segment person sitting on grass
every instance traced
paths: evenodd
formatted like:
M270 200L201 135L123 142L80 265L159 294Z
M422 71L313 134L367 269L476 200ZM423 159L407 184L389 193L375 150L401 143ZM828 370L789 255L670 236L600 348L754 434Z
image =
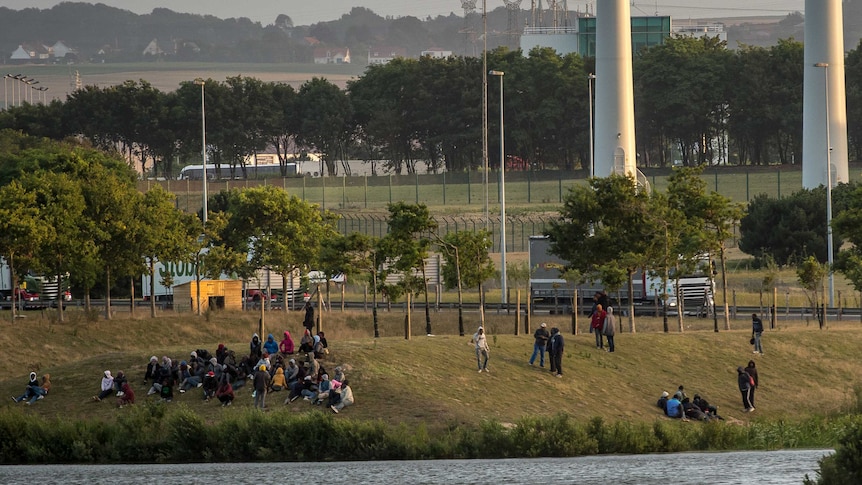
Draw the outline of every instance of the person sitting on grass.
M275 372L275 374L272 379L271 390L275 392L281 391L287 387L287 385L284 374L284 368L278 367Z
M270 333L267 338L263 345L263 349L266 354L272 355L276 354L279 350L279 344L275 341L274 336Z
M328 355L329 354L328 343L325 337L325 333L323 331L319 331L317 334L318 338L319 336L319 341L320 345L322 348L321 352L322 356ZM324 358L322 357L317 357L320 358Z
M290 392L284 402L284 404L288 404L294 401L303 395L303 390L310 389L311 385L313 384L311 376L304 376L303 379L295 381L295 382L289 385Z
M674 396L667 400L666 409L666 415L671 418L678 419L682 419L683 421L687 421L685 414L684 409L680 400L678 400L676 396Z
M712 405L698 394L694 395L693 403L701 409L705 414L711 418L722 420L725 419L717 414L717 407Z
M114 380L110 370L105 370L102 377L101 382L101 390L99 394L92 397L94 401L98 402L109 396L113 392L113 382Z
M307 363L306 376L310 376L315 383L316 384L319 376L320 366L319 362L318 362L314 353L311 352L307 354Z
M310 333L309 329L306 328L300 342L299 352L304 353L312 352L314 349L314 342L313 338Z
M339 392L330 394L330 407L333 412L337 414L347 406L354 404L354 399L352 391L349 385L349 381L345 380L341 385Z
M701 410L700 408L690 401L688 397L684 397L681 403L683 407L685 416L690 419L701 421L707 421L710 419L708 415Z
M117 400L117 405L121 408L126 405L135 404L135 394L128 381L124 381L122 385L121 390L122 394Z
M667 404L669 396L669 394L667 391L663 391L660 397L657 402L657 406L662 409L662 410L666 416L667 414Z
M17 403L26 400L30 405L34 396L37 400L39 395L35 389L40 387L39 383L37 379L37 375L35 372L31 372L29 376L30 378L26 388L24 392L21 396L15 397L11 399Z
M227 377L228 376L224 376L215 394L217 398L222 404L222 406L230 406L234 398L234 391Z
M158 364L158 358L155 356L151 356L145 372L144 381L144 385L148 384L151 379L154 383L157 381L159 365Z
M171 402L173 398L173 387L170 378L164 378L161 384L160 391L160 397L163 402Z
M321 376L321 380L318 386L318 391L317 395L313 398L311 404L318 405L326 399L328 399L330 392L332 384L328 375L329 374L324 374Z
M287 368L285 371L285 379L288 387L299 379L299 372L300 370L296 363L295 359L289 359Z
M295 353L295 345L293 340L289 331L285 331L283 340L279 343L279 351L284 358Z
M315 379L311 376L306 376L303 381L303 385L300 391L300 393L305 401L311 401L317 397L318 391L318 386Z
M113 381L113 390L117 392L117 397L122 397L123 390L122 390L124 382L128 382L123 370L117 372L117 374Z
M202 388L203 390L203 400L208 401L213 397L218 386L218 381L214 372L210 370L204 377Z

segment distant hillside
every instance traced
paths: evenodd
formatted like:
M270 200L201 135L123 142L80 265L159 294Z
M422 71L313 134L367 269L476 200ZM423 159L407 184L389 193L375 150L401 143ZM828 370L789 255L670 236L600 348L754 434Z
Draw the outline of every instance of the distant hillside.
M474 12L466 18L452 14L435 18L383 17L365 8L356 7L339 19L297 27L286 13L266 25L243 18L220 19L210 15L184 14L161 8L142 15L101 4L65 2L48 9L29 8L17 11L0 6L0 63L16 63L9 56L20 46L33 53L38 63L174 61L311 63L314 59L314 49L319 47L350 48L352 64L365 64L369 49L381 47L403 49L408 57L417 57L422 51L437 48L459 55L477 55L482 49L481 16ZM803 40L804 17L799 12L783 17L743 17L692 20L725 23L730 49L745 45L769 46L781 39ZM516 38L508 33L508 14L502 5L487 13L488 49L516 44ZM844 0L845 49L855 48L862 36L862 0ZM74 50L66 59L52 59L43 46L51 46L59 41ZM529 18L529 11L520 12L520 19ZM676 19L678 23L686 23L686 19Z

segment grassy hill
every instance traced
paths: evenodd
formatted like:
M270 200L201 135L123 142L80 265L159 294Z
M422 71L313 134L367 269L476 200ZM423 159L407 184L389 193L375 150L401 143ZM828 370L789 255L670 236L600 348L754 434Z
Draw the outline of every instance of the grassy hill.
M663 389L672 392L682 383L690 396L698 392L719 407L720 415L744 422L765 419L792 419L838 412L855 406L862 366L862 329L857 321L833 322L823 330L803 322L783 323L764 334L764 356L752 356L747 320L733 323L739 330L712 332L712 321L689 318L685 332L661 333L659 320L638 319L638 334L618 333L615 354L595 350L593 334L572 335L569 316L534 319L563 328L566 339L563 380L527 364L532 348L531 336L513 336L514 317L490 314L486 323L491 347L490 373L477 373L473 347L468 343L478 316L468 314L467 337L457 337L456 312L431 314L435 336L426 337L420 315L414 316L412 340L404 340L404 315L399 311L381 313L381 338L373 339L370 313L324 313L324 325L332 352L323 366L345 365L358 403L339 416L437 428L461 424L478 424L487 418L507 424L529 415L550 415L564 411L580 422L599 415L607 420L650 422L662 416L653 404ZM30 371L51 374L54 386L49 397L29 407L5 399L5 406L17 406L29 414L111 420L121 413L111 402L92 403L103 370L126 371L141 403L148 398L141 380L149 355L185 358L195 348L215 349L220 342L242 354L257 326L257 314L214 313L205 318L188 314L148 319L142 314L88 322L81 313L71 312L67 323L57 323L50 314L32 313L10 324L8 313L2 314L0 349L5 357L0 363L0 391L8 396L21 394ZM228 409L201 401L199 391L176 395L175 402L183 403L210 422L253 404L248 388L238 391L236 405ZM761 381L755 413L743 413L736 385L736 368L752 359L756 361ZM301 314L268 313L267 328L278 337L287 328L295 335L301 327ZM291 413L306 413L313 407L302 401L284 406L285 392L271 395L267 404L272 408L289 408Z

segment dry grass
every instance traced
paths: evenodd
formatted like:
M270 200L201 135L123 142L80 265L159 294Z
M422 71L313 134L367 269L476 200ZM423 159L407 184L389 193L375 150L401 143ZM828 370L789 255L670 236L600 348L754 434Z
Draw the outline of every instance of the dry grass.
M848 408L857 376L862 374L862 329L858 322L834 322L821 332L816 324L784 323L764 335L765 356L752 356L747 340L750 334L745 320L733 323L739 330L712 332L712 320L688 319L685 333L662 333L660 319L638 319L638 334L619 333L614 355L595 350L593 334L571 335L571 317L542 317L550 325L565 329L564 380L526 364L533 346L531 336L513 336L514 318L490 313L486 321L491 349L490 373L477 374L474 353L468 337L476 329L476 314L468 314L467 337L458 337L455 312L432 314L434 337L424 336L424 314L414 315L412 340L403 339L404 315L399 312L381 312L381 338L373 339L370 314L333 312L324 315L324 324L333 352L323 366L347 365L358 403L343 414L348 416L438 427L459 423L477 423L486 417L510 423L522 416L564 411L581 420L600 415L608 419L651 421L661 414L653 404L662 390L672 391L683 383L690 394L701 393L717 406L725 416L746 421L764 416L790 418ZM200 319L192 315L145 318L143 312L130 319L127 314L110 321L88 322L73 312L69 322L60 324L34 313L13 323L3 319L0 349L6 357L0 364L5 379L0 382L0 391L8 396L22 392L29 370L51 374L55 385L50 396L26 412L82 418L112 419L117 411L110 402L91 403L103 369L126 371L140 399L146 399L141 379L149 355L183 357L196 348L214 349L220 341L242 353L258 323L256 314L223 313ZM735 368L755 358L763 383L757 395L757 412L752 415L742 413L736 386ZM202 402L197 391L175 397L209 419L219 419L224 410L215 404ZM300 328L300 314L267 314L267 327L278 336L285 328L296 334ZM237 392L240 407L252 405L248 389ZM269 406L283 407L284 392L270 397ZM305 412L312 407L301 401L291 404L293 412ZM587 321L579 322L583 333Z

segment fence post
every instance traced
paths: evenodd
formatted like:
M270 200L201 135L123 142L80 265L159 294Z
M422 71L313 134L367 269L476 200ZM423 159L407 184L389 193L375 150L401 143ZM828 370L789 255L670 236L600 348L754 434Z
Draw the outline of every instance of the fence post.
M745 175L746 177L746 201L750 203L750 182L749 171L747 167L746 169Z
M579 307L578 290L576 287L573 292L572 311L572 329L573 335L578 335L578 321Z
M346 208L346 182L347 178L345 174L342 177L342 209Z
M838 290L837 293L837 300L836 300L838 304L837 311L837 318L839 321L842 320L842 313L843 306L841 300L841 290Z
M470 176L471 172L469 169L467 172L467 197L468 201L467 202L469 206L472 202L471 193L471 178Z
M415 173L415 202L418 206L419 202L419 177L418 173Z
M775 328L777 319L776 315L777 307L777 288L773 287L772 303L771 314L771 329Z
M531 178L532 171L529 171L527 175L527 202L529 203L533 202L531 200Z
M516 309L514 323L515 321L514 330L514 335L516 336L520 335L520 319L521 297L521 292L519 288L516 293L517 297L516 298Z
M306 177L304 176L302 176L302 198L303 200L307 200L306 197Z
M558 194L559 202L562 203L562 185L563 178L562 171L560 171L560 173L558 181Z
M525 333L530 336L531 332L531 289L528 288L527 296L525 302L526 307L525 320Z
M367 183L368 177L366 174L364 177L364 208L368 209L368 185Z
M392 175L390 174L388 175L389 191L389 203L392 204Z
M780 165L777 171L777 197L780 201L781 197L781 170Z
M731 313L733 318L736 319L737 314L736 293L736 289L732 290L732 309Z
M326 201L325 196L325 182L326 178L321 173L322 198L321 207L322 211L326 209L325 202Z
M411 294L408 292L405 297L406 311L404 323L405 339L407 340L411 340Z
M446 182L446 171L443 171L442 174L443 195L443 205L446 205L446 191L447 187Z

